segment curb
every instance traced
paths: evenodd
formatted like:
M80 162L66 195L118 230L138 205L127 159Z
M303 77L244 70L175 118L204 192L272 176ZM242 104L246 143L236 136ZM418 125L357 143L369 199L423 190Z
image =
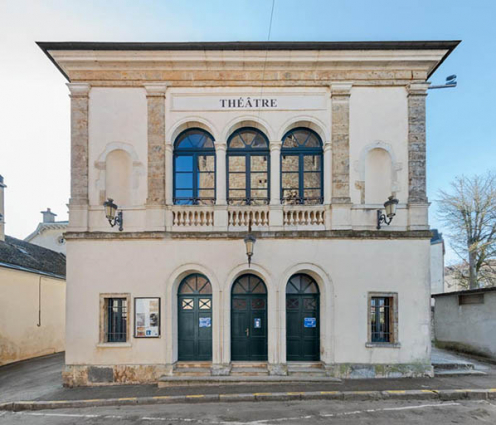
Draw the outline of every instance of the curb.
M0 404L0 411L23 411L52 409L77 408L111 406L149 405L156 404L202 403L221 402L242 402L275 401L324 400L351 400L355 401L378 400L439 400L443 401L462 400L477 400L496 399L496 388L491 389L468 389L446 390L398 390L376 391L343 391L287 392L228 394L165 396L116 398L106 399L76 400L42 401L19 401Z

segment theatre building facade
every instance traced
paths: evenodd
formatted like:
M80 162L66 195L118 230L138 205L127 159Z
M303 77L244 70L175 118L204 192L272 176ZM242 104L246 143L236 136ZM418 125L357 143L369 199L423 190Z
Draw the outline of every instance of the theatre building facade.
M433 375L430 359L430 237L426 191L426 133L425 112L428 78L458 44L454 42L380 42L348 43L239 42L233 43L38 43L69 82L71 105L71 193L67 234L67 305L65 385L167 381L190 375L214 376L319 374L324 377L385 377Z

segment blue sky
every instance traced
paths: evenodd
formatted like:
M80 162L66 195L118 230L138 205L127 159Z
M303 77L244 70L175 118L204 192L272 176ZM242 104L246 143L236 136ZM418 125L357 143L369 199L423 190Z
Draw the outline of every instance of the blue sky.
M64 79L33 42L40 41L202 41L267 40L272 0L84 0L0 0L0 51L2 59L0 70L0 170L7 184L6 207L7 234L23 238L35 228L41 217L39 211L49 206L64 220L69 192L69 102ZM493 105L496 98L496 24L496 0L408 0L297 0L275 0L271 40L295 40L300 41L423 40L461 39L462 43L433 76L433 83L442 83L447 75L457 73L459 83L456 89L430 91L428 98L428 192L430 201L434 201L438 190L447 187L456 175L477 173L496 168L496 113ZM431 208L431 224L441 228L435 218L435 202Z

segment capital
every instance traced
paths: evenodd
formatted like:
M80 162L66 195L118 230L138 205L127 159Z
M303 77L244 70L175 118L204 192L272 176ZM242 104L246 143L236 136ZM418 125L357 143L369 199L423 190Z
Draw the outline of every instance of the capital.
M67 86L70 92L70 96L71 98L80 97L88 97L89 92L91 88L90 84L86 83L66 83Z
M323 147L323 152L327 152L332 150L332 143L330 142L326 142Z
M408 93L409 96L413 95L422 96L426 96L427 94L428 87L429 87L431 83L427 82L415 82L417 83L412 83L406 86Z
M351 82L341 82L339 83L334 83L330 85L331 98L340 98L338 97L346 98L350 96L352 87L353 86Z
M282 142L280 141L271 141L269 145L270 152L271 151L280 151L282 146Z
M218 151L225 151L227 150L227 146L226 142L215 141L214 144L215 150Z
M144 84L144 87L146 91L146 96L149 97L164 97L166 96L167 84L163 83L153 83L149 84Z

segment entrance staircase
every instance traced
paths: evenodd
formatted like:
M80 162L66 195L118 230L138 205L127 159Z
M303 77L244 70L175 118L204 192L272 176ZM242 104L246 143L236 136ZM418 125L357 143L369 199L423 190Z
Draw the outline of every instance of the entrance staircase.
M288 362L288 376L299 377L326 377L326 372L322 363L320 362Z
M268 376L269 374L266 362L233 362L232 365L230 376Z
M178 362L175 367L173 371L174 376L190 377L211 376L211 362Z

